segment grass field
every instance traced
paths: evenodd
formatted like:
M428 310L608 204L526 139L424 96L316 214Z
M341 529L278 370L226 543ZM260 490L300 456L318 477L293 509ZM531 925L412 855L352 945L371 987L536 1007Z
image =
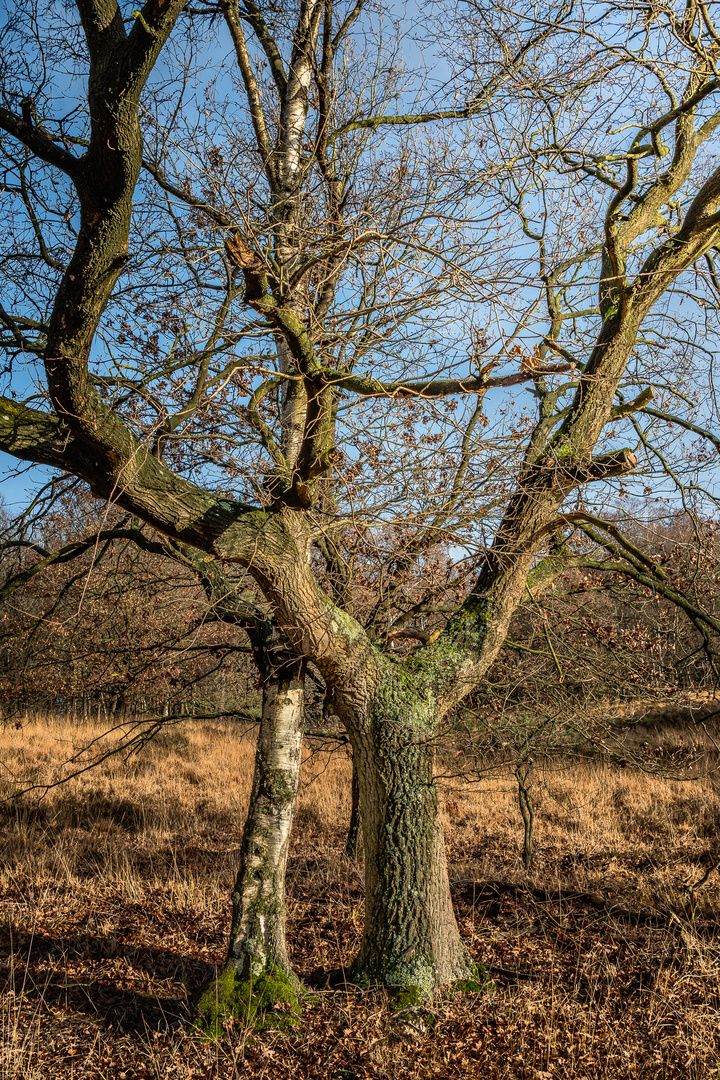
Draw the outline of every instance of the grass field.
M0 931L2 935L0 1080L279 1077L457 1077L535 1080L720 1077L720 872L712 869L719 860L720 789L713 776L679 782L591 762L537 776L536 860L530 873L521 867L521 821L511 778L497 776L475 789L447 785L443 792L453 889L460 925L474 959L496 969L482 994L440 994L427 1010L393 1014L383 993L324 989L324 972L349 964L358 946L363 914L363 863L343 857L344 826L349 816L349 763L344 751L314 755L305 765L288 875L289 939L295 970L317 989L298 1030L255 1036L249 1024L236 1023L221 1040L209 1043L185 1027L188 995L223 961L232 884L252 770L252 740L232 724L185 722L127 761L114 757L65 785L1 805ZM57 763L103 732L89 724L74 728L41 719L0 731L1 794L8 795L16 780L53 781Z

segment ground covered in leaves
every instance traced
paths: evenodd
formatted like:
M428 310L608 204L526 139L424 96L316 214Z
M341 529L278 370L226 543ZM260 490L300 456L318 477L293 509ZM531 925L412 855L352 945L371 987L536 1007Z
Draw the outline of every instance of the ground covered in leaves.
M716 840L720 801L710 779L678 783L588 763L537 782L538 821L535 865L526 873L519 861L519 816L511 783L501 777L477 791L447 790L446 805L453 889L460 926L473 957L488 968L488 985L478 994L441 994L425 1008L394 1012L385 994L332 985L328 972L350 964L362 932L362 863L342 856L343 824L348 814L349 771L344 755L322 755L307 763L289 872L289 937L295 969L312 991L299 1029L254 1035L250 1017L231 1026L221 1040L206 1042L187 1025L189 993L209 978L223 958L229 915L228 898L238 851L253 750L230 725L195 725L126 763L116 759L43 797L3 805L0 891L1 1080L180 1078L285 1077L372 1078L514 1078L518 1080L720 1078L720 934L716 919L720 898ZM68 740L68 731L37 723L3 738L2 761L12 772L47 779L58 758L53 738ZM77 730L75 745L94 733Z

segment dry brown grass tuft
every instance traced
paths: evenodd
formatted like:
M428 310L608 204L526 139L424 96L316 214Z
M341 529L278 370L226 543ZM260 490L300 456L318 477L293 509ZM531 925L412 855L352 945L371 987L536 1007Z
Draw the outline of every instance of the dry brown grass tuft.
M298 1033L254 1036L239 1023L218 1043L206 1043L183 1027L188 990L202 983L223 958L231 887L252 771L252 739L232 723L186 723L127 761L115 757L59 788L0 805L3 826L0 871L0 931L3 937L0 1080L180 1078L281 1077L444 1077L601 1080L720 1077L720 942L716 922L720 898L720 873L715 870L694 894L690 890L720 858L717 842L720 796L712 780L670 781L591 763L539 775L536 782L536 860L530 874L522 868L520 819L512 780L498 777L474 790L457 784L443 789L453 886L461 928L477 961L519 974L494 976L494 987L476 995L440 995L430 1011L392 1016L385 995L321 990L306 1009L306 1022ZM290 935L295 966L303 978L350 963L362 932L362 864L342 857L343 829L349 815L349 762L343 751L306 760L288 879ZM103 732L93 725L72 728L50 719L0 732L1 796L10 795L14 780L49 783L58 776L57 763Z

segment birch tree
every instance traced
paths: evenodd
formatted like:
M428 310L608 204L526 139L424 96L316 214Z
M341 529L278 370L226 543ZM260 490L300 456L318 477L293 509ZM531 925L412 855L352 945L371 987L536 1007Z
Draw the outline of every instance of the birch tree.
M241 723L259 722L254 774L234 890L227 969L241 981L246 980L251 967L274 973L274 984L293 1000L299 985L288 960L285 936L285 874L291 825L297 797L305 714L304 661L279 642L265 607L257 602L242 575L234 580L198 550L150 535L126 514L108 522L108 506L73 497L61 487L40 521L45 535L31 540L23 516L3 523L0 600L3 606L2 665L5 722L22 715L30 704L75 718L79 697L82 715L104 715L111 730L95 748L73 752L56 783L62 783L114 754L138 753L169 726L190 718L229 717ZM247 679L253 668L262 693L260 714L247 707ZM16 796L43 787L20 777L16 781Z

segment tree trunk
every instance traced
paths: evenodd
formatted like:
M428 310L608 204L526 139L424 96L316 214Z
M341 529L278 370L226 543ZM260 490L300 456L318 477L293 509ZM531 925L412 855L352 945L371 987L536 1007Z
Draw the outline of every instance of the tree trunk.
M360 783L365 862L366 910L363 942L351 975L359 983L376 983L406 991L415 1001L430 993L436 986L471 977L474 968L459 933L450 895L444 839L433 772L435 716L427 700L415 698L400 672L384 679L363 729L353 735Z
M529 782L531 766L520 763L515 770L515 775L518 785L518 800L524 828L523 853L523 862L526 868L530 867L532 859L534 816L534 810Z
M278 1014L285 1023L297 1020L299 980L293 975L287 955L285 936L285 870L300 771L304 709L304 660L285 656L264 681L262 716L257 746L251 798L243 835L240 866L232 896L233 909L228 958L221 972L197 999L196 1010L203 1026L221 1034L223 1022L231 1018L261 1027L268 1007L283 1003L288 1012Z

